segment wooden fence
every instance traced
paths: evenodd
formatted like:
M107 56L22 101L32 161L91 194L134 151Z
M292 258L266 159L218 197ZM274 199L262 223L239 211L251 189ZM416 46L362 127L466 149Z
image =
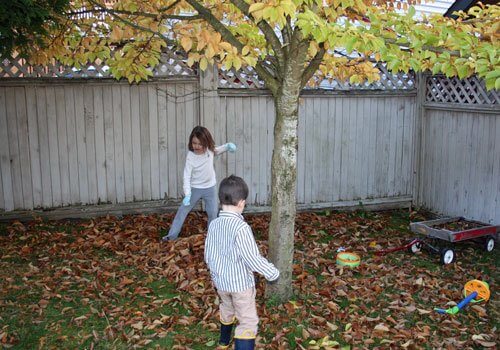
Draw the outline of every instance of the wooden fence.
M224 154L215 161L218 179L233 173L245 178L250 188L249 204L257 207L270 205L270 166L273 143L274 104L270 95L259 88L261 83L252 71L228 72L213 70L200 74L179 64L170 56L153 81L132 85L108 79L14 78L0 80L0 208L6 211L110 203L136 203L143 208L157 200L164 204L182 197L181 179L189 133L193 126L201 123L212 131L217 143L234 142L239 146L235 154ZM500 223L500 161L498 95L496 91L487 93L478 81L469 80L461 85L433 77L422 79L418 89L413 76L393 76L384 72L382 82L371 86L350 86L336 81L325 89L304 91L300 106L297 199L300 208L316 208L363 204L421 205L443 214L462 215L479 220ZM28 70L14 66L17 76L21 72L42 72L35 69ZM49 70L47 74L67 75L65 70Z
M498 107L500 96L497 91L487 92L482 82L474 78L462 81L437 77L428 77L425 89L426 93L422 105L420 161L418 168L418 184L417 203L438 213L450 216L461 216L486 222L500 224L500 111Z
M118 203L182 197L182 172L190 129L201 122L210 129L219 143L233 140L238 146L237 154L224 154L215 162L219 179L232 173L245 177L250 187L250 205L268 205L270 190L270 162L273 145L274 106L270 96L245 94L218 97L218 110L201 117L197 81L153 82L136 86L111 81L80 83L31 83L19 86L0 83L0 107L2 188L1 205L5 210L59 207L78 204ZM300 111L299 137L298 200L302 204L325 203L392 197L411 196L412 179L413 139L415 120L415 98L412 92L405 95L352 94L348 96L305 96Z

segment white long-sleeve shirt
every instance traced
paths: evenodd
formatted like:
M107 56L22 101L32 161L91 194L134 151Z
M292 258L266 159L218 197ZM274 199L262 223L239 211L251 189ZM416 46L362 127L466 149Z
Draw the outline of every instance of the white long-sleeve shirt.
M214 152L207 150L202 155L198 155L191 151L188 151L186 159L183 176L183 185L184 195L187 196L191 194L191 187L203 189L208 188L216 185L216 178L214 166ZM224 153L227 149L227 144L224 144L215 148L215 156Z
M274 265L261 255L252 233L250 226L246 223L242 215L238 213L227 211L221 211L218 218L214 219L210 224L205 243L205 248L204 257L210 271L211 277L217 290L227 292L241 292L255 286L254 272L261 274L269 281L275 281L279 276L279 272Z

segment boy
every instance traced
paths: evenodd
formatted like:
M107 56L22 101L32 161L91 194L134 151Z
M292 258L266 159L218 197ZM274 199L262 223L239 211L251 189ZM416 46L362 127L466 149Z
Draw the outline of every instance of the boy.
M261 274L269 281L277 281L280 272L260 254L251 229L242 216L248 194L248 187L242 178L232 175L221 181L218 195L222 208L218 217L210 223L205 244L205 260L210 271L211 277L220 298L220 315L221 329L219 344L220 348L228 348L235 319L239 320L235 332L235 350L253 350L255 346L255 340L257 332L258 319L255 300L255 281L253 271Z

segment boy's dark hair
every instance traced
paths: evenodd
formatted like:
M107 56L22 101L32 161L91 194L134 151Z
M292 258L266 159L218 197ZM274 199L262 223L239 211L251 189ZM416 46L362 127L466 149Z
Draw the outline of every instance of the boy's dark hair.
M212 151L213 152L215 152L215 143L211 134L205 127L200 126L196 126L192 131L190 135L188 145L188 149L193 152L192 141L193 137L195 137L199 140L203 147Z
M231 175L221 181L219 188L219 198L221 205L232 205L236 206L241 200L245 200L248 196L249 191L247 185L243 179L235 175Z

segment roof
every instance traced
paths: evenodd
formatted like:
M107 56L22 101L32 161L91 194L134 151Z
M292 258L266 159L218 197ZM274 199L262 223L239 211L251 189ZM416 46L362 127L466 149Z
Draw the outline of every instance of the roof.
M480 0L482 1L476 0L456 0L449 8L444 14L444 16L453 18L457 18L457 16L453 14L454 12L459 11L466 11L479 2L483 3L484 4L498 4L500 0Z

